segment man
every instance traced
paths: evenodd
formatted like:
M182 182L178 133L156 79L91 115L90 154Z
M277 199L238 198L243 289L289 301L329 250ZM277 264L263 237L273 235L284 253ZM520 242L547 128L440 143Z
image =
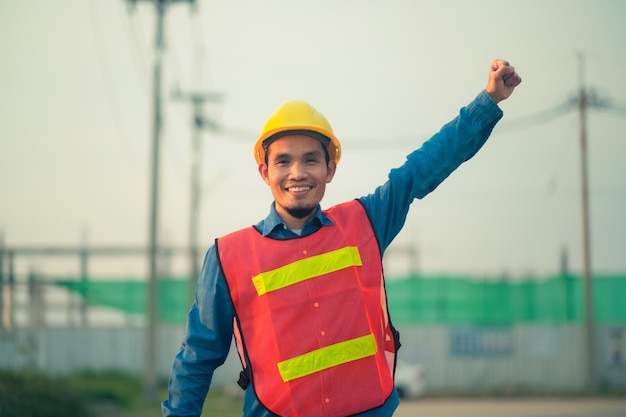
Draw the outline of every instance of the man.
M404 165L390 172L388 181L369 195L321 211L320 205L327 183L332 182L341 154L341 147L328 122L322 115L305 102L287 102L268 119L254 147L254 154L260 175L270 189L274 198L268 217L256 225L219 238L207 252L196 289L196 300L189 313L185 339L173 365L169 388L169 399L162 403L163 416L199 416L215 369L225 361L234 335L243 369L238 383L245 389L243 416L391 416L400 403L393 382L396 352L399 347L399 337L388 315L382 270L382 254L403 226L411 201L427 195L462 163L472 157L484 144L502 113L497 103L509 97L522 80L508 61L496 60L491 64L487 86L474 100L419 149L409 154Z

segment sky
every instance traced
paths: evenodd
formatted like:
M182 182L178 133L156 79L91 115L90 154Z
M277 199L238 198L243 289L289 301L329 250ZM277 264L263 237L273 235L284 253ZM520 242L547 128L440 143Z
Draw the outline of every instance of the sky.
M489 276L543 276L559 272L561 252L566 251L571 271L581 272L581 239L579 115L572 103L582 83L606 106L589 107L587 123L592 270L601 274L626 273L626 47L626 1L532 0L518 2L447 0L440 1L299 0L198 0L195 10L185 1L169 4L165 18L162 92L164 130L160 149L159 230L161 244L184 246L189 236L190 167L192 150L192 107L188 101L175 98L173 91L222 94L221 100L206 102L203 111L220 129L202 131L201 169L202 195L198 227L201 247L207 248L217 236L254 224L266 215L273 197L259 176L252 154L253 143L266 118L285 100L306 99L328 118L343 146L343 156L322 203L323 208L366 194L385 181L390 169L397 166L485 87L490 63L497 58L509 60L524 80L511 97L500 104L505 115L482 150L424 199L413 202L405 227L388 250L391 275L411 271ZM149 237L150 165L152 146L152 67L155 55L155 8L153 2L140 1L133 7L124 0L0 0L0 232L5 246L80 245L146 245ZM122 263L114 258L92 268L94 275ZM21 259L44 268L42 259ZM125 265L121 273L137 273Z

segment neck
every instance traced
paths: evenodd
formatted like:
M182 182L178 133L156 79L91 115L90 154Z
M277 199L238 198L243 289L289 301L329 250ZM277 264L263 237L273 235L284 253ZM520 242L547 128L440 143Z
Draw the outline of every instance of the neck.
M283 215L284 214L279 214L284 223L292 230L299 230L303 229L304 225L315 215L313 213L305 218L298 218L291 216L287 214Z

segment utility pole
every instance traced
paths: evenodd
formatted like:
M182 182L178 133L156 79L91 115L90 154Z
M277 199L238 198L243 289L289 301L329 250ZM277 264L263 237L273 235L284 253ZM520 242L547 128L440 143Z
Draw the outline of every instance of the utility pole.
M4 252L5 254L4 247L4 232L0 228L0 333L4 328L4 311L5 307L4 298Z
M128 0L133 7L138 1L147 1L155 4L157 13L156 20L155 53L153 65L153 116L151 166L150 170L149 235L148 257L149 257L147 290L146 297L146 333L144 342L145 350L144 389L144 399L148 404L156 401L157 380L156 375L157 359L158 288L157 265L157 259L159 248L158 242L159 194L160 149L163 123L161 90L162 84L162 65L164 49L164 24L166 8L172 3L187 2L195 6L195 0Z
M587 107L593 97L589 96L585 85L584 62L583 56L580 52L578 56L579 72L579 93L578 98L579 120L580 171L581 199L582 258L583 268L584 292L584 339L585 355L584 362L587 388L592 389L596 388L596 384L594 360L595 356L594 331L593 277L592 276L590 240L589 207L587 152Z
M190 180L191 185L190 190L190 206L188 242L189 248L189 269L188 300L190 305L195 300L195 283L199 273L198 263L199 255L199 244L198 239L200 195L201 162L202 152L202 130L207 129L214 131L218 131L218 125L212 120L204 115L204 104L208 101L218 101L222 99L222 95L218 93L209 93L181 92L179 89L172 92L172 98L176 100L183 100L191 103L193 111L192 119L193 125Z
M579 113L580 178L582 249L583 287L584 293L583 299L584 305L584 328L583 332L584 342L584 360L586 383L588 389L597 389L599 382L596 360L595 328L594 307L593 278L591 256L591 247L588 174L588 159L587 112L588 108L611 109L616 109L609 99L600 98L593 90L587 89L585 82L585 67L583 53L578 53L579 92L573 101L577 106Z
M87 246L87 230L83 229L82 233L82 237L80 257L81 284L85 290L88 284L88 260L89 252ZM80 322L82 327L87 327L88 323L88 309L86 300L85 296L81 301L80 308ZM86 297L87 294L83 293Z

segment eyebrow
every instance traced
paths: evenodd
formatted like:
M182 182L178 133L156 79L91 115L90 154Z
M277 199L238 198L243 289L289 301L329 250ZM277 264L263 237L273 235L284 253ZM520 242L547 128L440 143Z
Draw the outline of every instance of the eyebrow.
M316 150L314 151L308 152L303 155L303 157L307 158L308 157L321 157L322 153L322 151Z
M314 157L320 158L322 156L323 152L320 150L316 150L308 152L307 152L302 155L303 158L307 158ZM273 157L274 160L283 159L294 159L294 158L293 154L287 153L279 153L274 156Z

